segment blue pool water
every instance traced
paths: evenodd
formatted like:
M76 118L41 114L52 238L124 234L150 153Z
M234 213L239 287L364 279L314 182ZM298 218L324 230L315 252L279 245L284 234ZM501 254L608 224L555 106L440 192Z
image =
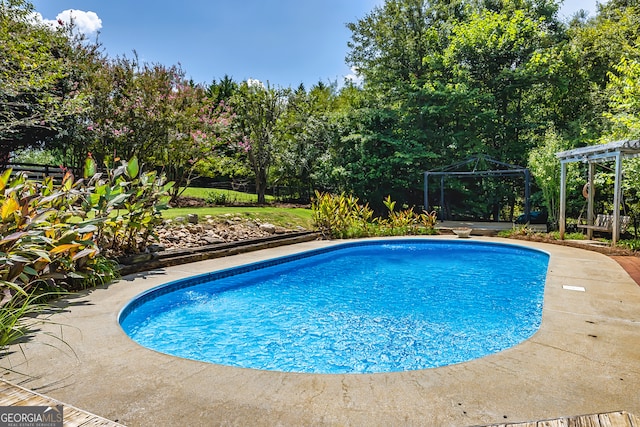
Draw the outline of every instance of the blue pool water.
M120 314L120 325L132 339L145 347L180 357L239 367L281 371L319 373L366 373L404 371L436 367L467 361L512 347L533 335L541 323L544 286L549 256L543 252L514 245L448 240L411 239L354 242L176 281L146 292L129 303Z

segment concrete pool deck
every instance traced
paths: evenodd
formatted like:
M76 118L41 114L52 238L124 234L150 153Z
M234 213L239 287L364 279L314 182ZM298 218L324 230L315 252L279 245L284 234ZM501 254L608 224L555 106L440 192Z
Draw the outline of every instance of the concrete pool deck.
M541 328L532 338L503 352L461 364L426 370L384 374L323 375L271 372L221 366L164 355L142 347L130 340L117 324L118 311L137 294L162 283L197 274L340 243L336 241L314 241L179 266L128 276L113 284L66 300L63 313L54 314L42 329L60 335L68 347L59 340L38 336L36 340L11 349L12 353L0 360L4 379L128 426L295 425L379 425L466 426L517 422L623 410L640 414L640 288L616 261L599 253L564 246L473 236L472 240L502 242L542 249L551 254Z

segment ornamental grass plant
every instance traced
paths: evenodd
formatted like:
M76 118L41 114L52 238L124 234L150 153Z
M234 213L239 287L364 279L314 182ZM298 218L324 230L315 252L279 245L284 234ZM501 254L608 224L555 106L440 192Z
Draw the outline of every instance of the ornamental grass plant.
M312 213L314 224L325 238L338 238L336 239L367 237L436 234L435 226L437 217L435 212L429 213L425 211L418 213L408 208L399 211L395 210L396 202L391 200L390 195L383 201L388 210L387 217L374 217L374 212L367 204L361 205L358 198L344 193L338 195L316 192L312 204Z

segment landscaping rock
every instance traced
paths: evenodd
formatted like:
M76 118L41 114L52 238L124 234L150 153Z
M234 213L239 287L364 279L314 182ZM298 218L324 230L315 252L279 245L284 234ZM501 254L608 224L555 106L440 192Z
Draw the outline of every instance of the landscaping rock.
M275 225L268 223L264 223L259 226L259 229L264 231L270 234L274 234L276 233L276 229Z
M206 222L199 224L188 223L183 220L165 221L164 225L156 230L158 235L158 241L147 248L147 252L155 252L155 248L162 251L161 247L167 250L192 248L205 245L210 245L256 239L289 232L290 230L267 223L260 224L248 219L227 216L224 221L217 221L210 216L204 218ZM303 231L299 228L295 231Z
M208 245L215 244L225 243L226 242L222 239L209 236L203 236L201 239L201 241Z
M161 244L151 244L146 248L147 250L147 252L152 253L163 251L166 249L166 246Z

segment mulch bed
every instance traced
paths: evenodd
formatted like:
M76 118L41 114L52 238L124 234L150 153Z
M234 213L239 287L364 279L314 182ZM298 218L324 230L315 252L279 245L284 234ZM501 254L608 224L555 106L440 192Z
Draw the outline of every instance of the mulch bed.
M640 256L611 256L611 258L618 262L625 270L634 280L640 286Z

